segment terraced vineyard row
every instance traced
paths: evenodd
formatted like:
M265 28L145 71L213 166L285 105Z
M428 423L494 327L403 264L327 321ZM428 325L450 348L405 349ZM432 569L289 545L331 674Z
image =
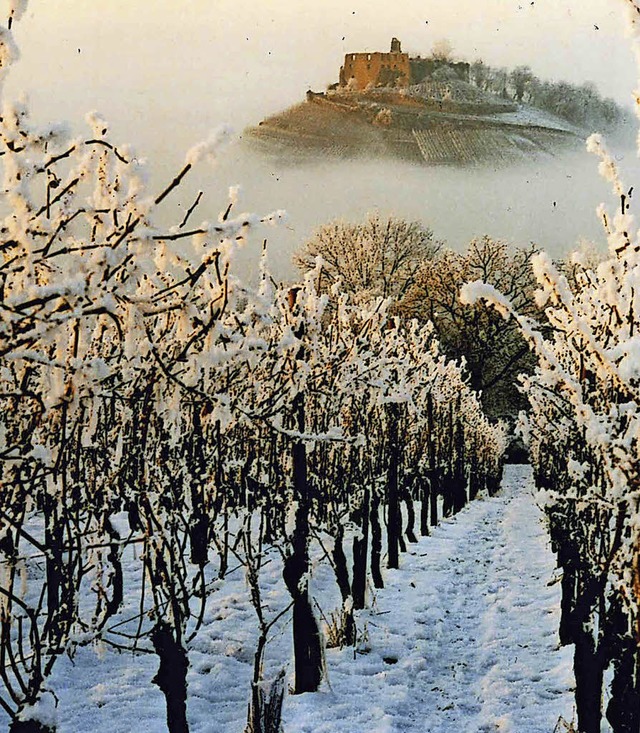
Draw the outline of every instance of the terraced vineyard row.
M426 130L413 130L412 133L424 161L429 164L458 162L463 163L472 163L490 158L494 160L507 162L524 157L527 148L538 150L538 145L528 139L500 129L474 128L459 128L439 126Z

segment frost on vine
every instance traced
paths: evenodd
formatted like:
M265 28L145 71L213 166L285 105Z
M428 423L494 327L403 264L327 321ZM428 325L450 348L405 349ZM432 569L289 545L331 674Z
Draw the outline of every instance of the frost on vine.
M237 212L238 188L231 188L229 204L196 224L204 203L200 193L186 214L174 207L172 195L195 165L214 158L221 133L188 151L183 168L159 190L150 190L144 164L130 147L114 143L106 121L97 113L88 114L86 135L72 138L61 126L34 124L26 104L4 102L0 128L3 206L0 235L0 706L16 732L32 720L46 730L55 729L55 693L47 687L56 660L84 645L157 654L159 668L153 680L165 696L169 730L186 732L188 649L205 620L211 593L227 572L232 554L244 565L261 635L255 663L249 726L260 720L266 632L278 618L269 618L259 593L259 571L267 546L281 553L289 593L296 654L295 691L316 689L322 676L322 639L312 605L311 543L331 536L346 620L365 603L369 554L374 583L381 583L381 517L387 517L389 565L415 530L401 526L401 503L415 521L414 501L420 503L420 531L426 535L441 510L449 516L482 490L497 490L506 442L505 426L489 423L464 376L464 368L441 355L431 327L393 319L383 299L354 304L337 284L321 293L316 270L295 286L279 286L271 277L264 253L258 287L243 282L234 268L234 254L254 228L283 220L283 211L261 216ZM9 26L0 33L0 74L16 55ZM347 527L355 529L352 574L338 562ZM24 13L26 2L11 2L10 26Z
M537 303L545 308L545 327L517 314L500 294L481 284L469 284L462 293L467 302L483 299L516 320L539 360L535 374L523 379L523 388L530 402L529 414L521 418L539 488L544 492L552 542L563 571L561 643L575 645L576 701L580 731L600 731L602 687L607 672L611 677L606 715L615 732L637 731L640 721L639 645L640 629L640 242L632 209L633 190L623 185L615 162L599 134L589 137L588 150L600 158L599 173L611 184L616 203L613 213L603 205L598 210L608 242L608 258L598 264L576 265L573 287L545 254L534 257L534 271L538 284ZM630 12L638 55L637 33L640 8L634 0L625 0Z

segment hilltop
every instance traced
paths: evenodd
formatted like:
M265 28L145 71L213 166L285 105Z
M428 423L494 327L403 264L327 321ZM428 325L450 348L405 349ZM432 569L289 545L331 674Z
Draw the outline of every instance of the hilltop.
M535 155L547 155L581 144L585 136L583 131L558 117L523 104L518 104L481 90L461 79L444 81L430 80L402 89L372 88L363 91L340 87L325 93L308 92L306 101L268 118L245 133L249 141L267 153L280 156L336 155L342 157L392 157L432 164L467 164L479 162L507 163Z
M433 164L507 163L538 155L552 155L563 149L581 144L591 129L616 126L624 113L612 100L602 99L592 84L577 86L562 82L543 82L527 67L518 67L510 72L505 69L495 69L478 60L472 64L452 59L448 42L437 44L431 56L424 58L403 53L400 41L393 37L389 52L362 52L346 54L339 72L339 82L330 86L326 92L307 91L306 101L265 119L257 127L246 130L246 138L254 145L271 154L285 156L393 157Z

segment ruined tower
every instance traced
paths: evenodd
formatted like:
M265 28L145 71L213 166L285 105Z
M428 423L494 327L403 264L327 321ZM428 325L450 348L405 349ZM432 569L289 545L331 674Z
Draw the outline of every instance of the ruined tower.
M394 37L391 41L391 51L387 53L376 52L372 53L352 53L346 55L344 64L340 70L340 85L345 86L350 84L356 89L364 90L368 87L407 87L410 81L410 67L408 54L402 53L400 40Z

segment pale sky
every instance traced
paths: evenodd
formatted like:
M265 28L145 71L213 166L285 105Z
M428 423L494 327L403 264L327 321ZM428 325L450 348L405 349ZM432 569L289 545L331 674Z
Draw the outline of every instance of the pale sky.
M31 0L27 15L15 29L22 58L11 79L10 90L27 89L36 113L78 122L87 110L98 109L112 124L115 132L134 141L149 140L154 149L172 139L181 147L200 138L214 126L225 121L238 130L303 98L307 88L321 90L336 79L344 53L362 50L387 50L391 36L400 37L405 51L427 54L436 40L448 37L457 56L470 62L479 57L494 65L529 64L539 76L576 82L594 81L603 93L629 103L636 76L632 54L624 34L624 0L396 0L325 0L313 3L308 0L102 0Z

